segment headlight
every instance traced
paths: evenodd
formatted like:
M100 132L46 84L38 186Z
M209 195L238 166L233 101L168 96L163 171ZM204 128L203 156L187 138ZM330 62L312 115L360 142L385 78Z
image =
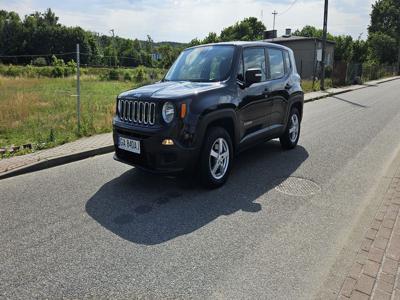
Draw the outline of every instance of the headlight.
M117 114L120 115L121 115L121 111L122 107L121 101L119 98L117 101Z
M162 116L165 122L168 123L172 122L173 118L174 120L175 113L175 109L174 105L170 102L166 102L163 106L162 111Z

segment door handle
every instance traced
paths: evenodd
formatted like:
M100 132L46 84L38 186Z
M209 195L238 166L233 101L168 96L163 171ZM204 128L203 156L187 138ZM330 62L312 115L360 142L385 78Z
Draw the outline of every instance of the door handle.
M267 88L265 88L263 92L263 95L268 96L270 92L271 91Z
M288 83L285 85L285 88L286 90L290 90L292 87L292 85Z

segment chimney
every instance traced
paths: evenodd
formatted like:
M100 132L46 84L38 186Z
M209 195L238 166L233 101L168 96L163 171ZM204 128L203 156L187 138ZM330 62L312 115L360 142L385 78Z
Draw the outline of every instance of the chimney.
M267 31L268 30L264 31L263 37L265 40L268 39L273 39L277 37L277 30L271 30Z
M285 31L285 37L290 37L291 35L291 29L289 28L288 27Z

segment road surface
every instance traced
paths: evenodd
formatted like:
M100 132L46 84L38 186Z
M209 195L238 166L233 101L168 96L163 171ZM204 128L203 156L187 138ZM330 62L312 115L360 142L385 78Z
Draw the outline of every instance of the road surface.
M111 154L104 155L57 167L0 181L0 298L91 298L198 298L253 299L260 298L307 299L315 297L328 277L330 270L370 201L370 197L399 147L400 139L400 80L305 104L302 132L298 148L291 151L282 151L277 141L271 141L243 153L236 159L233 172L228 183L220 189L212 191L204 190L190 180L154 176L114 161Z

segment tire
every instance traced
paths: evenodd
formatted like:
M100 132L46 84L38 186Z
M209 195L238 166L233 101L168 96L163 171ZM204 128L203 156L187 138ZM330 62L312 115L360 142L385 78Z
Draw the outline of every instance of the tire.
M283 135L279 138L282 148L287 150L295 148L298 142L300 135L301 124L300 120L300 116L299 112L297 108L292 108L289 115L288 122L286 129Z
M217 188L223 185L227 181L232 166L233 156L233 150L231 138L227 131L221 127L212 127L207 132L204 140L199 162L200 166L200 180L203 186L210 188Z

